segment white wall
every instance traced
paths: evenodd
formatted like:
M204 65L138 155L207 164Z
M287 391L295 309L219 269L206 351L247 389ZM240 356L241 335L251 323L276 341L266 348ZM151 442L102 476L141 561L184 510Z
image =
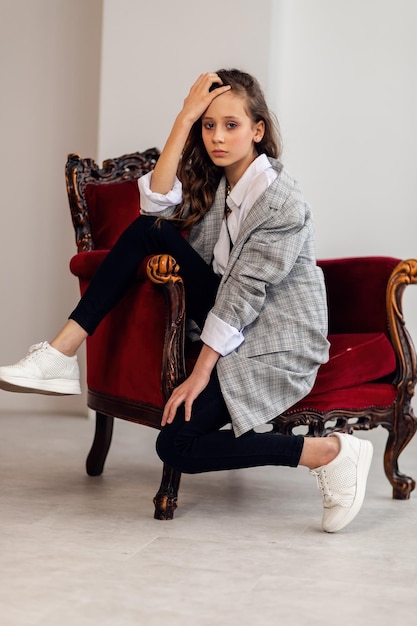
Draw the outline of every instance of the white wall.
M97 149L97 125L101 24L101 0L0 0L0 131L1 141L0 164L1 213L0 244L0 290L1 296L0 361L2 365L14 362L25 354L28 346L51 336L65 320L78 297L77 280L69 274L68 263L75 250L75 243L66 196L64 170L67 153L77 151L86 154L95 154ZM0 392L0 411L85 412L85 397L59 398Z
M155 146L162 148L174 119L192 83L202 72L235 66L255 74L266 87L271 64L275 61L270 55L271 43L268 26L274 0L262 0L262 9L265 19L261 17L259 0L213 0L209 3L200 3L193 0L155 0L144 2L136 0L104 0L101 99L99 138L99 160L124 153Z
M255 74L263 85L268 99L280 118L284 139L284 163L299 180L314 209L318 257L383 254L405 257L417 256L414 233L417 178L414 173L415 161L417 96L415 74L417 43L413 32L417 16L416 0L213 0L208 4L189 0L35 0L0 0L1 142L0 170L2 226L0 230L1 290L0 363L13 362L23 354L29 344L50 336L62 323L78 296L77 284L68 271L68 261L75 249L64 184L64 164L68 151L102 159L154 146L161 148L191 83L202 71L236 66ZM0 410L84 411L85 397L58 399L0 393ZM417 331L417 288L406 294L406 315L416 341Z
M412 0L281 0L279 14L281 39L281 53L278 59L279 77L276 92L277 111L283 128L286 164L298 179L314 209L318 257L338 257L354 255L386 255L401 258L417 257L417 184L415 151L417 143L417 41L415 34L417 19L417 2ZM409 287L404 299L406 318L414 340L417 344L417 287Z
M415 255L417 251L413 226L416 222L417 178L415 174L415 150L417 135L417 41L415 34L417 19L417 3L413 0L314 0L284 0L282 17L284 21L278 102L286 143L286 162L295 171L315 208L318 249L321 255L376 254Z

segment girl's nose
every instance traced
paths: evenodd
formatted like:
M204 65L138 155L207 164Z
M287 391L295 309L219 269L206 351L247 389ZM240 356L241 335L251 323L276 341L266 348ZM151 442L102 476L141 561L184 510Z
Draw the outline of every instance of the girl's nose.
M222 129L217 127L214 132L213 135L213 142L217 143L218 142L223 142L224 138Z

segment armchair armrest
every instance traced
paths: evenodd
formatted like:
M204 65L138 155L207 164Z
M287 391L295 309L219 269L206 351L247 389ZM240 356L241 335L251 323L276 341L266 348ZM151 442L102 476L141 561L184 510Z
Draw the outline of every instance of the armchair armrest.
M146 257L137 269L136 279L142 282L149 279L156 284L162 284L171 281L182 281L181 277L178 275L179 267L173 257L166 255L155 255ZM108 249L99 249L101 250L82 251L72 257L70 261L70 269L71 273L81 280L91 280L108 253Z
M80 280L80 284L86 281L90 281L108 253L108 250L92 250L90 251L82 251L72 257L69 265L71 273Z
M127 311L132 307L141 306L143 316L164 316L158 324L163 326L163 339L161 363L161 385L162 395L165 400L170 396L173 390L185 377L186 369L184 351L185 323L185 298L183 281L179 274L179 267L174 258L166 253L148 257L142 262L137 271L137 284L136 297L132 293L129 297L134 299L129 302ZM79 279L81 295L83 294L94 275L108 253L108 250L93 250L76 254L70 261L71 272ZM166 305L165 310L159 307L155 310L156 303L149 292L150 285L159 292L164 294ZM100 336L89 338L89 342L96 345L101 343ZM92 352L97 353L97 347ZM99 327L98 331L103 332Z
M389 279L386 292L386 305L389 331L393 347L397 357L397 371L396 382L398 391L408 394L411 396L414 394L414 388L417 378L417 368L415 347L406 327L403 312L402 301L405 288L411 284L417 284L417 259L409 259L400 262L394 269Z
M155 255L148 259L146 266L147 277L155 284L163 287L168 306L167 307L168 315L165 333L162 379L162 389L164 397L168 399L174 389L185 377L186 370L184 349L185 329L185 299L183 279L178 274L180 268L173 257L166 254Z

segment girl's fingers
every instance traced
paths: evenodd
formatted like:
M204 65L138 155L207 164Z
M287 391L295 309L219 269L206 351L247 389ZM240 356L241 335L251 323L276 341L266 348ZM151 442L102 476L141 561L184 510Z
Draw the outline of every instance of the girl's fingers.
M188 98L186 100L191 106L194 101L195 97L204 110L217 97L223 93L224 93L232 88L228 85L223 85L222 81L218 75L214 73L207 73L200 76L191 88Z
M207 82L210 86L213 83L217 83L222 84L222 81L219 76L215 73L212 73L208 72L210 73L205 73L201 75L200 76L197 80L196 83L202 84L206 84Z
M216 73L210 73L205 75L202 84L204 91L208 91L212 95L212 99L223 93L231 88L229 85L223 85L223 81L221 79Z
M161 423L162 427L166 424L172 423L175 418L177 411L178 407L184 402L186 398L185 394L180 391L179 388L176 388L167 402L165 406ZM191 417L191 406L189 410L189 414ZM187 410L186 412L186 420L187 418Z
M178 406L182 403L179 401L177 402L171 397L166 404L164 410L161 425L163 426L168 423L172 423L175 417Z
M210 354L216 354L215 358L207 373L207 364L203 369L195 367L192 373L184 382L174 389L170 397L167 401L164 408L161 425L170 424L174 419L176 415L178 407L184 403L184 409L185 421L191 421L192 409L194 401L208 384L212 368L217 361L219 355L206 346L203 346L202 352L206 355L209 350ZM199 358L201 361L201 352Z
M191 421L192 408L195 397L195 393L186 392L186 390L181 389L178 387L173 392L171 396L165 405L161 423L162 426L172 423L174 421L178 408L182 404L184 404L185 421Z
M192 404L194 403L191 401L186 401L185 404L185 421L187 421L187 422L191 420Z

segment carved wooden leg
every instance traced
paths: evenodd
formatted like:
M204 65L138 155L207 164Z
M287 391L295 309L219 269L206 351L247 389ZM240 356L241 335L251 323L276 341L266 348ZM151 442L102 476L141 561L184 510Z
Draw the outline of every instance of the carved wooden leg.
M88 475L93 476L101 475L112 439L113 427L114 418L98 412L96 412L96 424L94 440L86 461L86 468Z
M384 468L387 477L393 487L393 498L403 500L409 499L411 492L415 489L416 483L414 479L401 473L398 468L398 458L401 453L415 434L417 425L414 416L406 415L398 419L396 432L390 429L387 441L384 457Z
M155 507L154 519L163 520L172 520L173 518L174 512L177 507L177 497L182 473L174 469L164 463L162 480L159 490L153 500Z

